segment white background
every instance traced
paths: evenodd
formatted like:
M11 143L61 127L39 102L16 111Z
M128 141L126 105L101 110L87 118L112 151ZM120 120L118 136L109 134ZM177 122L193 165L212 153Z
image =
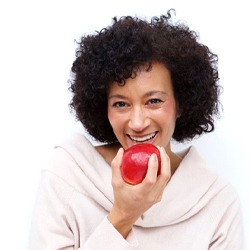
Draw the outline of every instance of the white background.
M236 188L242 201L242 206L247 238L250 234L250 212L249 147L250 140L248 120L249 112L249 75L250 69L249 32L249 8L246 1L220 1L214 0L206 1L190 0L170 1L156 0L147 2L131 0L121 1L82 1L78 0L58 1L49 0L39 1L13 1L9 0L0 2L0 118L0 165L1 169L0 182L0 197L1 201L0 210L0 249L26 249L31 217L41 170L45 161L49 156L54 144L63 139L73 132L82 130L81 126L76 123L68 108L70 97L67 89L70 69L74 56L76 46L75 42L82 34L98 30L110 24L112 16L133 15L148 17L165 13L170 8L176 8L176 19L185 20L192 28L200 33L201 42L207 44L213 51L219 55L219 65L221 84L225 88L221 98L224 110L215 130L212 134L204 136L194 142L214 169L227 178Z

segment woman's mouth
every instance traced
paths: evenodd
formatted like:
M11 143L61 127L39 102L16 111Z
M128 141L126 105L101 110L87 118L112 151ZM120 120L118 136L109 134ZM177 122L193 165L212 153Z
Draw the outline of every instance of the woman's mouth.
M130 139L134 142L139 143L143 143L147 142L151 140L156 136L157 132L153 132L155 133L151 133L151 134L139 137L135 136L128 135Z

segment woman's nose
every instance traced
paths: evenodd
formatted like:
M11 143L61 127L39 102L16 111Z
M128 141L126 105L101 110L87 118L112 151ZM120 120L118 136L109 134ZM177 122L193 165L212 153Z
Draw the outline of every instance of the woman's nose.
M146 112L141 108L135 108L133 109L132 109L130 114L129 125L128 123L129 128L135 131L135 132L139 132L142 131L149 126L150 122L150 121L149 117L148 117Z

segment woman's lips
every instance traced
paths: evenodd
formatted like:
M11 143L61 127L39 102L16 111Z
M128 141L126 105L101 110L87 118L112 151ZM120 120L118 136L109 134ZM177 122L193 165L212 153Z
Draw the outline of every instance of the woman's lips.
M143 136L138 137L140 136L134 136L128 135L129 138L134 142L139 143L143 143L147 142L151 140L156 136L157 132L156 132Z

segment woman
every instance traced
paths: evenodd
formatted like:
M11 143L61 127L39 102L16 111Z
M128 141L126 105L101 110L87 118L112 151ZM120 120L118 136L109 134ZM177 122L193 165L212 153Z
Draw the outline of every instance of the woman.
M198 35L183 24L175 24L171 22L171 11L166 16L154 17L150 22L134 17L114 18L112 25L94 34L83 36L80 41L72 67L73 77L70 88L73 95L70 105L76 116L92 137L103 143L95 147L82 135L76 135L56 147L54 155L43 172L31 231L30 246L31 250L48 249L169 249L173 250L184 249L200 250L204 249L243 249L242 223L239 200L237 194L229 184L210 170L194 147L190 147L182 152L176 153L171 150L171 139L180 142L214 131L214 117L219 114L219 98L220 88L218 84L217 57L204 45L198 42ZM161 172L157 177L158 163L157 158L154 154L150 157L146 178L138 185L129 185L123 180L120 169L124 150L138 143L150 143L158 146L161 156Z

